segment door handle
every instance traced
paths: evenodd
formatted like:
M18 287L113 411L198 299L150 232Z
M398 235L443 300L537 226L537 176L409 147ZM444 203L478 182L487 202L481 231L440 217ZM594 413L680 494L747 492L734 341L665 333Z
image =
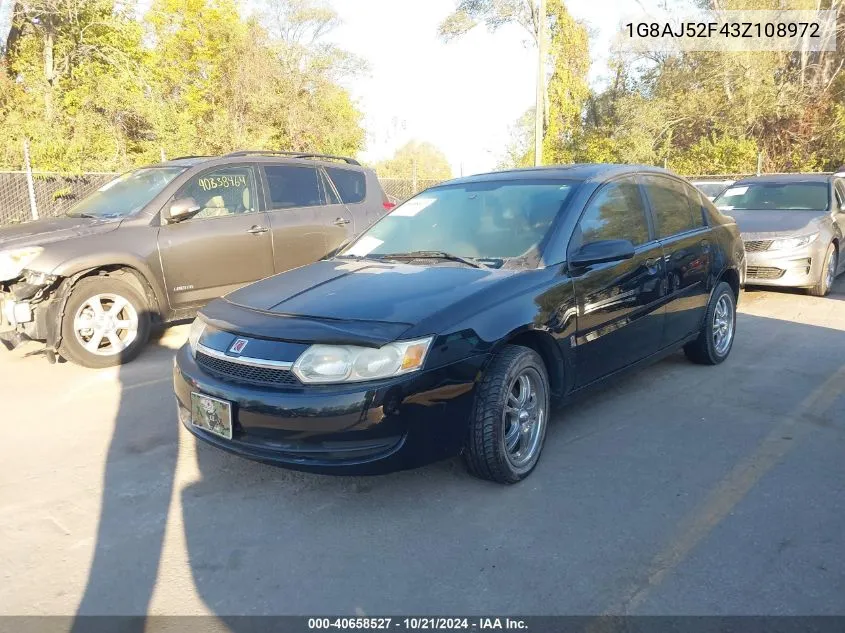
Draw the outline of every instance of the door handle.
M257 225L253 225L250 229L247 230L248 233L253 234L260 234L265 233L269 230L265 227Z
M350 220L348 219L343 218L339 217L333 223L334 225L339 226L350 224Z

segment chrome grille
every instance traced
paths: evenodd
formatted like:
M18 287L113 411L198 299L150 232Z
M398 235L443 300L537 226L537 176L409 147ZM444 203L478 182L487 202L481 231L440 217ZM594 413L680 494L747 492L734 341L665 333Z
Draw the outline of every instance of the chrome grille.
M774 267L750 266L747 269L747 278L765 279L769 280L778 279L784 275L785 271L782 269Z
M196 363L205 370L222 378L245 383L269 386L298 386L302 384L290 370L264 367L233 362L214 357L197 350L196 355Z
M759 252L768 250L771 246L773 242L772 240L752 240L750 241L745 241L744 243L746 252Z

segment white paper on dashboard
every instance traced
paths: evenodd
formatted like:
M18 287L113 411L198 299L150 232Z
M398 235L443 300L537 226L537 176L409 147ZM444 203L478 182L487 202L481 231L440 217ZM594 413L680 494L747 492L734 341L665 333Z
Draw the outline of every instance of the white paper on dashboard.
M348 255L360 256L362 257L367 255L383 243L383 241L370 236L364 236L359 240L347 251L343 254Z
M748 190L748 186L743 186L739 187L735 187L727 189L722 195L722 197L729 197L741 195L745 194Z
M390 215L393 217L399 216L406 217L412 217L417 215L421 211L437 201L436 199L428 198L419 198L417 199L411 200L395 209Z

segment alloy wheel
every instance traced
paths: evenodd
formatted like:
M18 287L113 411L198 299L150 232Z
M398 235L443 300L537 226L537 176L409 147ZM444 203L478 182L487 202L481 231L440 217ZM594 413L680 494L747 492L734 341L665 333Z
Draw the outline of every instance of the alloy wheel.
M730 347L732 340L734 328L734 316L732 308L732 304L728 295L724 294L718 299L714 313L713 322L713 341L715 352L721 356L726 354Z
M93 354L101 356L112 356L120 353L133 343L137 336L139 324L139 317L137 311L129 300L117 294L97 294L86 300L79 308L74 316L73 330L77 340L84 349Z
M536 455L542 440L547 411L545 409L546 395L545 386L538 372L533 368L528 367L521 372L512 380L504 409L505 451L508 460L515 469L524 468L530 464Z

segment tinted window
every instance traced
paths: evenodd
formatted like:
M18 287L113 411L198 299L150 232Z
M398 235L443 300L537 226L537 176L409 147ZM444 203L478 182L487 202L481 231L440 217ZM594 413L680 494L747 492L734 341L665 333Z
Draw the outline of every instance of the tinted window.
M320 182L322 187L324 199L328 205L336 204L340 204L340 200L337 195L333 186L328 177L322 172L320 172Z
M255 211L256 207L255 187L252 168L244 166L240 167L229 167L203 172L189 180L175 198L193 198L202 210L193 217L198 218L224 216Z
M674 235L700 227L702 223L700 204L695 203L687 197L687 191L683 182L672 179L652 176L644 176L643 181L644 187L649 198L653 211L656 224L657 235L661 238Z
M836 204L837 204L837 208L841 209L843 204L845 201L845 187L842 180L836 180L835 183L835 190L837 199Z
M690 204L692 216L692 221L694 228L698 228L707 226L706 217L706 205L709 200L704 194L691 185L685 183L684 187Z
M760 183L739 184L732 186L722 193L714 200L714 204L721 210L827 210L829 201L829 185L825 182L764 182Z
M504 260L528 254L543 241L577 184L566 181L525 181L480 182L433 188L400 205L371 228L341 254L350 256L371 257L418 251L442 251L460 256L496 260Z
M317 169L313 167L303 167L283 165L273 165L263 167L267 179L270 198L270 207L274 209L298 207L318 206L322 204Z
M645 210L638 186L635 182L625 179L605 185L592 199L580 221L573 239L573 245L577 248L589 242L605 240L622 239L630 240L635 246L649 241Z
M327 172L336 186L341 198L344 203L358 203L364 201L366 194L366 181L365 176L362 172L349 170L340 168L326 168Z

